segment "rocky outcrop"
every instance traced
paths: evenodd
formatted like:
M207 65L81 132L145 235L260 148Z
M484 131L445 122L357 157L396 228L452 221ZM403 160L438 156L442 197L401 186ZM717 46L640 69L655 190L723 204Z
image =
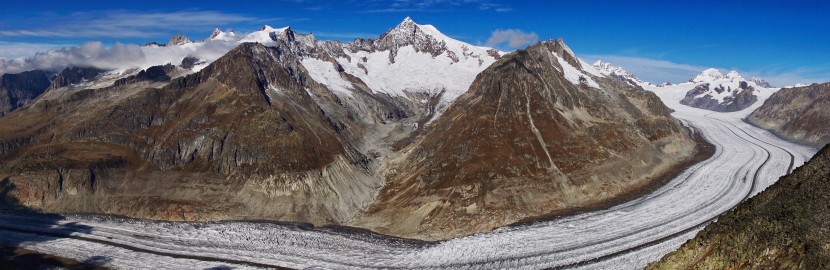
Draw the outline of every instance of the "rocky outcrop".
M167 45L181 45L189 43L193 43L192 42L188 37L180 35L181 34L176 34L168 41Z
M760 78L754 77L750 80L753 82L757 85L761 87L768 88L776 88L768 82Z
M707 83L697 85L694 89L690 90L680 102L681 104L697 108L705 109L720 112L732 112L742 110L757 102L758 98L755 93L755 89L744 81L741 81L737 89L732 89L731 86L714 85Z
M794 142L817 147L821 147L830 142L830 93L830 83L822 83L808 86L782 89L776 92L746 118L748 122L772 132L781 137Z
M160 82L164 82L172 80L170 74L175 71L176 67L170 64L160 66L154 66L144 70L139 71L136 75L132 75L125 78L119 79L114 82L114 86L121 86L129 84L137 83L143 81Z
M830 195L830 147L825 147L809 161L761 193L741 204L735 209L723 215L714 223L709 225L677 250L665 256L658 262L648 265L648 269L830 269L830 214L827 210Z
M197 65L201 60L197 58L193 57L185 57L182 61L180 65L183 69L191 69Z
M16 74L8 74L0 75L0 117L10 112L29 103L44 92L48 88L50 83L49 78L50 74L41 70L34 70Z
M84 81L89 81L94 79L105 71L101 69L90 67L68 67L56 75L49 87L49 90L56 89L67 86L80 83Z
M565 66L575 61L568 61L569 50L559 41L549 41L507 55L478 75L468 92L462 96L409 147L402 150L406 153L397 167L390 170L386 185L379 194L377 200L355 224L385 233L425 239L444 239L488 230L530 218L559 213L601 202L645 185L695 153L694 145L678 121L672 118L669 111L654 94L613 79L596 78L602 88L591 88L583 77L583 83L573 84L566 79Z

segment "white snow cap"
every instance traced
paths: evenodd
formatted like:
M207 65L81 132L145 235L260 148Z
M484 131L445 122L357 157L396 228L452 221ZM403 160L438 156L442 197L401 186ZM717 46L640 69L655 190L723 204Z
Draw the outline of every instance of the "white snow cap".
M633 81L633 85L645 86L646 85L651 85L651 83L643 81L634 75L628 72L621 67L615 66L609 63L598 60L591 65L595 69L600 73L604 75L617 76L625 78L627 83L631 84Z
M695 77L690 81L693 82L710 82L721 79L726 78L718 69L713 68L709 68L701 72Z
M745 78L739 73L735 70L731 70L728 74L727 72L726 78L732 79L735 80L745 80Z
M260 30L249 34L240 40L239 42L256 42L261 43L264 45L272 45L276 37L284 33L289 27L278 28L274 28L268 25L264 25Z

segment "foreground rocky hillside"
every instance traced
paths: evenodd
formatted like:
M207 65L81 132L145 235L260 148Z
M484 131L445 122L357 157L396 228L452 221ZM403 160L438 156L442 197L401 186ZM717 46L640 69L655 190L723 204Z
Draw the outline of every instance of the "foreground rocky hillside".
M268 26L246 35L216 30L208 40L195 41L179 36L166 45L149 44L141 48L150 52L232 44L236 47L217 59L179 55L165 64L133 69L68 68L56 76L48 90L33 102L0 118L0 194L8 198L4 207L27 207L57 213L101 213L167 220L263 219L358 226L394 235L437 240L482 231L519 221L593 207L650 186L691 160L696 145L655 95L603 74L578 59L561 40L542 43L502 58L502 52L459 42L444 35L430 25L420 25L408 18L376 39L359 39L352 42L319 41L312 35Z
M781 89L774 94L746 118L747 121L759 127L769 130L779 136L791 141L817 147L821 147L830 142L830 83L824 83L807 86Z
M391 173L377 200L356 224L386 233L434 239L458 236L491 229L533 217L560 213L597 204L620 195L649 185L695 154L695 146L679 122L669 115L669 110L653 93L630 86L623 80L582 75L583 66L561 40L543 42L507 55L479 75L466 94L462 96L409 147L404 149L403 161Z
M656 263L651 264L648 269L830 269L830 212L828 208L830 195L830 147L825 147L809 161L789 175L783 177L771 187L740 205L734 210L720 217L716 223L711 224L676 251L669 254Z

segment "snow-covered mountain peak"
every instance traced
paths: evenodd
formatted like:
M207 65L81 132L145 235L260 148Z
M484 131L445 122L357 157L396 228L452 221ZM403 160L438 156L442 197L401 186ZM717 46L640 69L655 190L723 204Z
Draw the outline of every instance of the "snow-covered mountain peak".
M416 24L410 17L407 17L395 27L390 29L379 37L378 40L393 48L409 45L432 45L436 47L444 44L422 44L425 43L437 43L441 42L432 35L441 32L436 29L430 29L430 33L424 32L421 25Z
M278 28L274 28L269 25L265 25L259 30L254 32L247 35L238 42L256 42L261 43L265 45L271 45L277 39L279 35L284 35L289 28L289 27Z
M598 60L591 65L604 75L632 75L626 71L622 68L603 61L602 60Z
M689 81L694 82L710 82L721 79L725 78L725 76L717 69L713 68L709 68L701 72L695 77L691 80Z
M739 73L735 70L732 70L726 74L726 78L734 80L743 81L747 80Z
M412 18L408 16L406 17L394 28L410 29L416 26L417 24L411 19Z
M209 36L208 40L223 41L230 42L234 42L241 38L237 35L237 33L233 31L229 31L227 32L223 31L219 28L215 28L210 36Z
M561 38L554 40L554 43L562 48L563 52L569 55L574 58L576 58L576 55L572 50L564 41L565 40Z
M590 65L598 71L603 75L617 78L627 82L633 85L637 85L641 86L650 85L651 83L643 81L634 75L628 72L621 67L615 66L610 63L605 62L601 60L599 60Z
M213 40L217 38L222 33L221 29L217 28L215 28L212 33L209 37L208 39L211 40Z

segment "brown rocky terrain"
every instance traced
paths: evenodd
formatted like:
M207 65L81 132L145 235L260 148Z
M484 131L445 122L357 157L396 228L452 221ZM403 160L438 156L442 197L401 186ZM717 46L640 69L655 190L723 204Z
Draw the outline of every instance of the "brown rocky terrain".
M825 147L818 154L791 174L783 177L766 190L743 203L735 209L720 217L717 222L709 225L677 250L667 255L658 262L648 265L648 269L830 269L830 213L828 209L830 194L830 147Z
M562 41L549 41L506 55L479 75L466 94L461 97L409 147L405 148L401 162L391 172L377 199L355 224L385 233L428 239L440 239L489 230L531 217L561 212L610 199L636 187L647 185L675 164L691 157L694 153L694 144L680 124L670 116L669 111L654 94L613 79L598 79L603 89L593 88L584 83L575 85L565 79L562 62L579 67L578 63Z
M830 142L830 104L830 83L822 83L808 86L782 89L776 92L746 118L746 121L759 127L770 131L781 137L791 141L817 147L821 147Z

